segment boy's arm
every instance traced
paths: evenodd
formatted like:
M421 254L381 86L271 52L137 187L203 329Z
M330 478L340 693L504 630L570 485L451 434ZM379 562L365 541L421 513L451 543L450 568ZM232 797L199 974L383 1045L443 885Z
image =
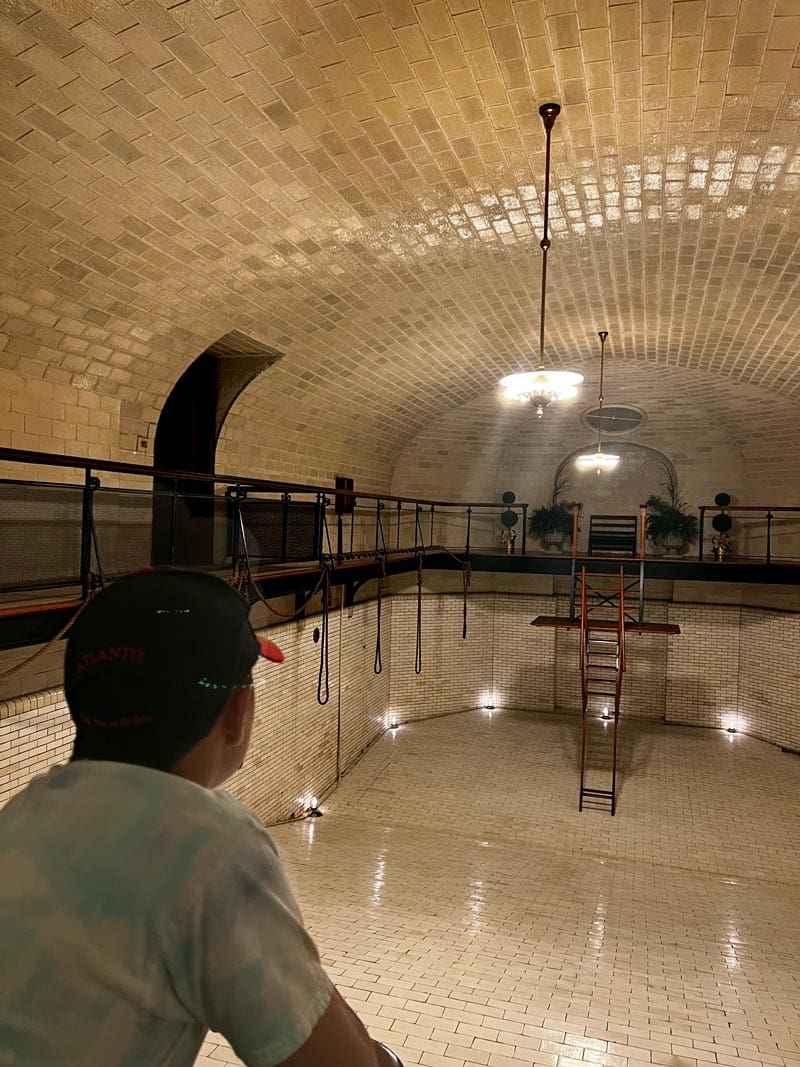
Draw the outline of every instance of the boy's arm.
M187 980L174 982L184 993L191 1013L211 1029L222 1033L247 1067L389 1067L393 1061L374 1044L362 1023L336 990L322 967L316 946L307 932L270 838L253 823L241 833L213 874L207 877L198 902L185 952L188 965Z

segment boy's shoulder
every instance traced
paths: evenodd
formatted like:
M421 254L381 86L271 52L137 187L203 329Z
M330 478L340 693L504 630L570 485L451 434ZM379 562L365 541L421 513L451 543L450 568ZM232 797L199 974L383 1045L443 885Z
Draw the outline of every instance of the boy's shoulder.
M7 805L4 814L7 828L12 821L20 832L28 833L37 826L46 826L52 832L60 821L81 825L83 842L91 842L94 838L103 839L106 846L122 825L126 828L128 848L154 849L161 856L173 849L209 850L223 854L245 839L274 850L269 835L253 813L227 793L209 789L173 775L129 764L94 761L77 761L54 768L34 781Z

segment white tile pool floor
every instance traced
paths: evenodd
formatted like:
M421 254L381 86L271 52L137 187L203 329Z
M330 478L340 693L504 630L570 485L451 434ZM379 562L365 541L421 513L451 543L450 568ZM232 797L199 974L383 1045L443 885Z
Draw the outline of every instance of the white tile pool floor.
M393 1047L404 1062L439 1067L606 1064L610 1067L696 1067L715 1062L727 1067L800 1066L800 759L746 736L632 720L621 724L622 779L617 814L576 811L580 719L559 715L500 711L474 712L406 726L381 738L323 806L326 816L272 831L328 970L373 1034ZM228 1047L211 1034L198 1064L239 1063Z

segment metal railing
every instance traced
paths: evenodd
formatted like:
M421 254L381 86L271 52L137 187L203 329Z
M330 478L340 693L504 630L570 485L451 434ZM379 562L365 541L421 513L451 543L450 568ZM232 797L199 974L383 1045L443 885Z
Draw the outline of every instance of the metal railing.
M84 598L98 584L153 564L169 564L232 573L244 557L254 573L303 563L319 565L360 557L387 558L425 553L440 548L467 556L473 551L500 550L499 513L509 506L499 502L457 502L411 498L293 482L168 470L134 464L0 448L0 463L26 465L25 474L51 471L50 478L0 478L0 592L7 594L44 589L79 587ZM513 506L522 519L522 553L526 546L527 504ZM101 476L110 475L126 484L104 484Z
M800 558L800 506L748 505L700 505L699 512L698 560L703 561L707 554L706 543L706 513L725 514L745 524L742 528L734 533L734 546L728 555L731 560L750 559L762 559L768 565L778 561L794 561Z
M517 549L524 556L528 548L528 505L496 502L458 502L406 497L295 482L167 470L137 464L0 448L0 461L6 471L19 469L22 476L0 479L0 594L59 588L79 590L84 598L93 586L151 564L170 564L233 573L244 558L254 574L358 558L387 560L441 550L463 557L481 553L505 554L499 513L511 509L522 520ZM705 561L706 513L725 512L742 521L744 529L736 531L737 549L730 559L770 563L800 558L800 506L703 506L699 510L699 561ZM573 508L571 538L561 555L579 557L580 508ZM636 552L640 562L646 558L646 506L640 506Z
M697 561L702 562L714 557L706 541L715 531L709 534L706 518L708 513L729 515L744 525L732 532L733 546L721 557L731 561L770 564L781 562L795 562L800 559L800 506L754 505L700 505L699 510ZM643 560L648 558L669 557L655 546L648 553L647 520L648 511L646 503L638 508L637 540L636 558ZM572 509L572 530L569 549L564 551L575 559L583 554L579 548L581 505L575 504ZM689 559L689 555L685 552L671 557Z

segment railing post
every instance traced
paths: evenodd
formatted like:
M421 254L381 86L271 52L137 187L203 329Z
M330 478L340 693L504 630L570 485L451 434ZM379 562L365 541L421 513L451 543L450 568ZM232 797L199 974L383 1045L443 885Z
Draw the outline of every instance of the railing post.
M375 534L375 554L377 555L379 548L380 513L382 504L380 500L376 500Z
M80 564L80 577L83 600L87 599L92 591L92 574L91 565L94 528L93 507L93 501L94 491L99 488L100 482L98 478L92 476L90 468L86 468L82 501L81 549Z
M521 554L526 555L527 535L527 516L528 504L524 502L521 506L522 510L522 517L523 523L521 545Z
M646 555L646 540L647 518L647 504L640 504L639 527L639 558L644 559Z
M321 567L325 566L325 541L327 536L329 550L329 555L332 555L332 546L330 543L330 536L328 531L326 510L332 501L322 492L317 493L319 504L319 512L321 517L320 528L320 540L319 545L320 553L319 558Z
M766 562L769 566L771 562L771 526L773 515L772 510L767 510L767 531L766 554Z
M467 519L466 542L465 550L468 555L470 551L471 526L472 507L468 505L467 510Z
M705 507L701 505L699 508L700 515L699 528L699 537L698 560L701 563L703 559L704 539Z
M241 502L246 493L239 484L228 488L226 492L232 511L231 561L232 565L232 573L236 573L237 567L242 557L246 555L246 537L243 517L241 509Z
M573 517L572 540L572 546L571 546L573 558L577 557L578 551L579 523L579 506L576 502L572 507Z
M281 562L286 562L287 558L289 505L291 498L289 493L281 493L282 506L281 552Z
M169 561L170 565L174 565L177 557L177 516L178 494L178 480L173 478L173 484L171 501L170 520L169 555Z
M431 503L430 514L430 531L429 535L430 539L430 543L429 547L433 547L434 529L434 521L435 505Z
M401 518L402 502L398 500L397 505L397 524L396 547L399 553L401 545Z

